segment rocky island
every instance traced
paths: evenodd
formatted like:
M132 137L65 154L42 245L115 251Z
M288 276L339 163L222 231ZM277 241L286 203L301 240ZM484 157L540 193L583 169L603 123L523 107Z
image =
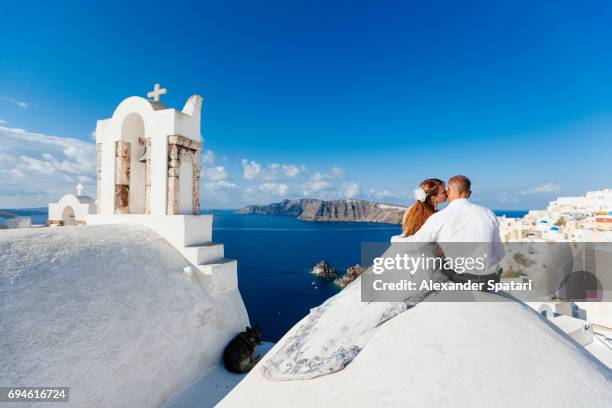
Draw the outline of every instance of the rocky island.
M345 275L335 280L334 283L337 287L344 288L347 286L360 276L362 275L366 268L358 264L350 267L346 270Z
M338 278L339 272L335 268L328 264L325 260L321 260L312 268L311 273L320 278L329 279L334 279L334 284L343 289L365 272L366 268L358 264L352 266L347 269L345 274Z
M316 199L304 198L300 199L286 199L280 202L263 205L249 205L237 211L238 214L275 215L293 216L305 221L335 221L358 222L371 222L393 224L400 224L406 208L401 206L353 199L327 201Z
M318 277L328 279L332 279L336 278L337 274L338 274L335 268L331 267L326 261L322 260L315 265L312 270L311 273Z

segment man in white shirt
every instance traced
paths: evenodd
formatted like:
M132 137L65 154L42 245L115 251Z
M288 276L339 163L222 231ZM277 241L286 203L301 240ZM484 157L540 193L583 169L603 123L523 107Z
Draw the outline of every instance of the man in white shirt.
M471 193L471 182L467 177L459 175L451 178L448 183L448 206L430 216L425 223L414 235L405 237L400 235L392 237L391 243L409 242L418 247L420 243L425 244L435 242L441 247L447 259L472 258L484 258L483 267L464 272L458 270L447 271L447 275L454 281L463 283L468 281L485 282L492 280L499 282L501 271L499 263L505 254L499 232L499 224L495 215L490 209L477 205L469 201Z

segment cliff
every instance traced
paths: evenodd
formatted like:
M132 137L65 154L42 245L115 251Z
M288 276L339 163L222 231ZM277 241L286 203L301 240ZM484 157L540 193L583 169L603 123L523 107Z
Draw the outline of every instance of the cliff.
M328 201L304 198L291 200L287 199L280 202L266 205L250 205L239 210L235 213L242 214L277 215L294 216L301 220L308 221L341 221L364 222L373 222L393 224L400 224L406 208L401 206L385 204L353 199Z

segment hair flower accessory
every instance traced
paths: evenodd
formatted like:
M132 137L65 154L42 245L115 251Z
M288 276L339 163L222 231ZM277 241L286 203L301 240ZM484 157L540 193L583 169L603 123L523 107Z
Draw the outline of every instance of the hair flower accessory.
M426 200L427 196L427 195L423 188L419 186L414 191L414 197L416 201L424 202Z

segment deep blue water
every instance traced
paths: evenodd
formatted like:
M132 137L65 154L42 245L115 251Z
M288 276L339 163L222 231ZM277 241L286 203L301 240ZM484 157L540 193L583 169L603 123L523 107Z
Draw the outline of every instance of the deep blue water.
M46 224L48 217L48 208L30 208L28 209L0 209L0 224L3 224L6 219L10 216L31 216L33 224Z
M342 272L348 267L360 262L361 242L374 241L388 241L391 236L399 233L401 228L391 225L363 223L311 222L300 221L292 217L253 215L241 215L215 211L213 240L225 244L226 257L238 259L239 287L247 308L252 323L259 321L265 340L276 341L312 308L320 304L326 299L338 292L332 281L317 278L308 272L318 261L324 260Z
M238 259L238 269L239 287L252 323L260 322L263 336L266 341L277 341L287 330L308 313L309 309L320 304L338 291L331 281L317 278L308 272L319 260L325 260L342 273L349 267L360 262L360 248L362 242L388 242L391 236L400 233L399 226L369 223L321 222L304 222L291 217L235 214L231 211L214 210L205 212L214 215L213 240L225 244L225 257ZM14 214L32 216L34 223L46 223L46 209L29 210L0 210ZM505 214L509 217L523 216L526 211L495 211L499 215Z

